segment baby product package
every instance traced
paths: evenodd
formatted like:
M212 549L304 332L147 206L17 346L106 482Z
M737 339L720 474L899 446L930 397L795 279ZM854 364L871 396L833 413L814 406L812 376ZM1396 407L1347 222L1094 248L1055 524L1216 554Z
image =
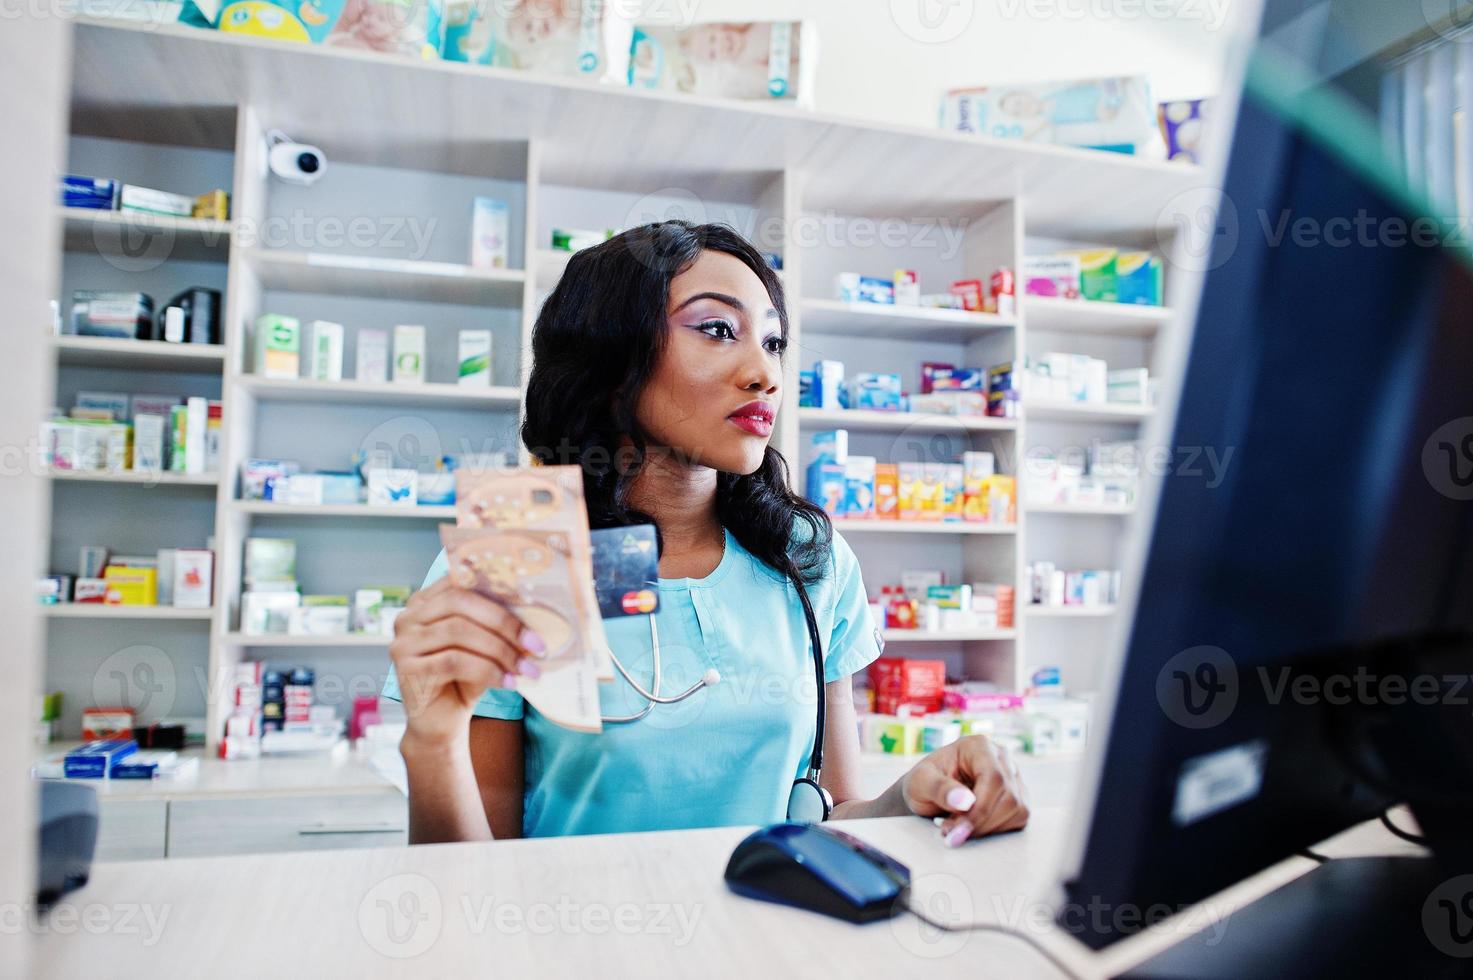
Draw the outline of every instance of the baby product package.
M440 57L445 60L595 78L605 69L603 28L605 0L435 0L440 14Z
M941 123L943 129L991 137L1006 138L1144 154L1161 152L1161 142L1147 78L1139 76L1122 77L956 90L947 93L943 105Z
M674 90L696 95L758 100L777 99L805 101L811 88L806 78L800 79L800 68L811 72L812 52L802 55L804 29L800 22L756 22L748 23L704 23L685 27L646 25L635 25L630 48L629 83L634 88Z
M441 0L186 0L178 18L181 22L220 31L304 43L335 46L425 58L437 57L440 49L439 12L432 6Z
M452 581L504 603L543 638L549 648L539 678L517 677L517 691L552 721L575 730L601 731L597 681L613 678L598 600L594 592L592 549L578 466L490 471L456 470L456 527L441 527Z

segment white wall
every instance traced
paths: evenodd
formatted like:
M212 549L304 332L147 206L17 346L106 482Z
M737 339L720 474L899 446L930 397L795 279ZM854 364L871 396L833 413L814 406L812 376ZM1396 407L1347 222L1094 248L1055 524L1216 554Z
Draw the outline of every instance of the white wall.
M1151 77L1157 101L1215 95L1220 87L1230 26L1246 0L609 0L619 10L656 22L799 19L816 27L821 51L814 109L825 113L927 126L935 124L940 98L946 89L1000 83L1144 73Z

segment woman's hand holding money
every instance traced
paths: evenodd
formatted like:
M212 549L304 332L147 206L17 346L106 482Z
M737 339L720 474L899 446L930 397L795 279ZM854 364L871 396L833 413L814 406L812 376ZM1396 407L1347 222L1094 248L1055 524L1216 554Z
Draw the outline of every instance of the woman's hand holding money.
M535 661L547 653L544 641L501 604L475 592L454 586L447 576L414 594L395 622L395 637L389 648L407 717L406 738L425 745L447 745L465 738L474 705L489 687L514 687L517 675L536 677L541 673Z

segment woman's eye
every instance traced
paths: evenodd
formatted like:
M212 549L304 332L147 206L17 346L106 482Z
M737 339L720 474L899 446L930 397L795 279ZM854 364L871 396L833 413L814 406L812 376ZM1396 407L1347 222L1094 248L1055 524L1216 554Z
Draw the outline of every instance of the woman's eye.
M784 353L787 347L787 341L781 337L771 337L764 344L764 348L770 353L776 354L780 355Z
M731 325L725 321L713 320L702 323L698 326L699 330L718 340L730 340L735 339L734 331Z

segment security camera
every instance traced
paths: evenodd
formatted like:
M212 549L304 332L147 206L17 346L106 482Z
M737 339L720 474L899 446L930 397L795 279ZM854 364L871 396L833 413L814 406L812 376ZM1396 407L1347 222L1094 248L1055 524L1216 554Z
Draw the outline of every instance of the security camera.
M284 181L302 185L311 185L319 179L325 170L327 161L324 152L318 147L293 141L280 131L272 131L268 136L268 163L270 171Z

